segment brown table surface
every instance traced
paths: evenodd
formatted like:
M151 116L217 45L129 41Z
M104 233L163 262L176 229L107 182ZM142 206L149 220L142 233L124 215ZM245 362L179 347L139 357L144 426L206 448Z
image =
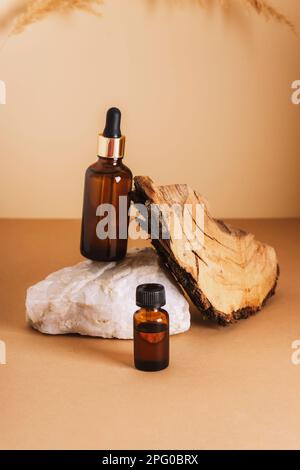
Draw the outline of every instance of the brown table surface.
M281 274L277 293L260 313L231 327L223 328L203 321L199 312L192 311L192 328L186 333L171 337L171 364L169 368L157 373L144 373L134 369L132 363L132 341L99 339L76 336L47 336L34 331L26 325L24 304L26 288L40 280L53 271L79 261L78 243L80 222L75 220L0 220L1 276L0 340L7 342L7 365L0 365L0 449L139 449L197 449L300 448L300 366L291 364L292 342L300 337L300 220L283 220L234 220L235 225L255 233L257 237L275 246L280 260Z

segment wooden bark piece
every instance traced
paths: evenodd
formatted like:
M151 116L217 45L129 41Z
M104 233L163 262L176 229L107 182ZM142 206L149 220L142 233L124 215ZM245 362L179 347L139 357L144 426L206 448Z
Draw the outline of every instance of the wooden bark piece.
M204 209L203 244L196 249L186 249L188 240L184 233L182 240L176 240L173 236L173 226L166 216L166 208L162 212L164 221L170 234L170 239L152 239L152 243L160 256L164 264L183 288L196 306L204 312L205 316L215 319L221 324L225 325L247 317L261 309L267 299L274 294L279 271L275 250L270 246L256 240L253 235L232 227L220 220L213 219L208 210L206 201L201 195L186 185L180 185L156 186L149 177L139 176L135 179L135 190L133 194L133 201L141 203L145 203L150 214L151 204L165 204L167 208L176 203L183 207L183 204L192 204L193 209L198 204L203 204ZM148 233L151 228L147 226Z

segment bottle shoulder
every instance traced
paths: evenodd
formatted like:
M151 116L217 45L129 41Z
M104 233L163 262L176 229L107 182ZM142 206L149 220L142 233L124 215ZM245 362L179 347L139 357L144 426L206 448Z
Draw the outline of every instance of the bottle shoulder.
M87 176L108 174L119 175L123 177L123 178L132 179L132 172L127 166L123 164L121 160L115 162L110 159L100 159L100 158L88 167L86 171Z
M168 322L169 320L169 316L168 312L164 309L160 308L160 309L151 310L143 308L139 308L134 314L134 319L138 322Z
M127 173L129 177L133 178L133 176L132 172L129 167L122 162L121 163L122 169Z

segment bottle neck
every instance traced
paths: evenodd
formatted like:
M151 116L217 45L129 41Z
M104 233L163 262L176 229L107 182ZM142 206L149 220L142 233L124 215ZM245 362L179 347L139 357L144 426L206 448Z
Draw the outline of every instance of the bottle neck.
M115 158L98 156L98 161L103 165L108 167L112 167L117 166L121 164L123 159L122 157L118 158Z

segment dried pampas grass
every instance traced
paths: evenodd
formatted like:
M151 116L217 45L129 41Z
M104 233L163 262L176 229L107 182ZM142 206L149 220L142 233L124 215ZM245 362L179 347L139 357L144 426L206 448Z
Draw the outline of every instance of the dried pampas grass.
M248 6L252 7L257 13L262 15L267 19L273 19L278 22L287 26L293 31L295 30L293 23L285 16L278 11L266 1L264 0L243 0L243 2L248 4Z
M29 25L43 18L50 13L55 12L67 13L72 10L77 10L75 9L86 11L95 14L99 14L99 13L96 7L102 3L102 0L27 0L23 10L17 17L11 34L19 34Z
M281 13L270 4L268 0L217 0L220 5L225 8L238 2L243 6L253 10L258 14L262 16L268 20L274 20L280 23L289 27L292 31L296 31L294 25L286 16ZM212 3L213 0L198 0L198 2L202 7L208 6L209 3Z
M17 16L12 34L17 34L21 32L29 25L43 18L50 13L55 12L67 12L78 9L86 11L91 13L98 14L99 12L96 7L103 3L103 0L26 0L23 11ZM258 14L263 16L267 19L271 19L287 26L294 31L294 26L288 18L273 7L268 0L239 0L240 3L253 9ZM238 0L217 0L222 7L228 5ZM203 7L214 0L197 0Z

